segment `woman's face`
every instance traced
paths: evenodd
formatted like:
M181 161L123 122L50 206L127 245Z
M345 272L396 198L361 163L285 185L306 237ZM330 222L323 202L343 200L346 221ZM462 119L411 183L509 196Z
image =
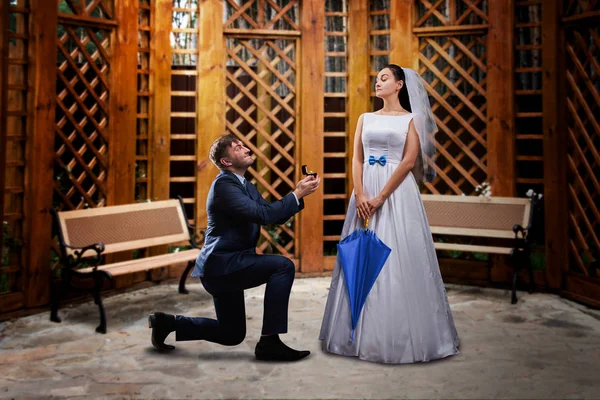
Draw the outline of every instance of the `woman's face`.
M403 81L400 80L396 81L393 72L388 68L384 68L378 73L375 86L375 92L376 96L380 98L384 98L388 97L392 95L397 95L403 84Z

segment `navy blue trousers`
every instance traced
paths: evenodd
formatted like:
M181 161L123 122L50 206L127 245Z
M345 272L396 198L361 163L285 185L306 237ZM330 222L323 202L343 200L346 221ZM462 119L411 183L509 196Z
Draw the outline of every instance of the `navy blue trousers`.
M264 303L262 335L287 333L289 297L295 274L294 263L286 257L273 255L253 255L248 257L256 258L254 264L246 268L227 275L201 277L204 288L213 296L217 319L176 315L175 329L177 341L204 340L229 346L239 345L244 339L246 334L246 318L244 296L244 290L266 284Z

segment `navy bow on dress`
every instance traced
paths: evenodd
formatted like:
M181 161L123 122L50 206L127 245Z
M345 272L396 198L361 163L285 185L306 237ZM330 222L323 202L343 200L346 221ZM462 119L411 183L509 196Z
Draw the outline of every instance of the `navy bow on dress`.
M386 164L386 159L385 155L380 156L377 160L372 154L369 158L369 165L375 165L373 164L378 163L382 166L385 166Z

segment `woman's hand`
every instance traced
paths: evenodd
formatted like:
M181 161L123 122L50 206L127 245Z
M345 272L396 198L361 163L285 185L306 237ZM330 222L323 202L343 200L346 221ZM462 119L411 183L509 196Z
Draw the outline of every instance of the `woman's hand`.
M378 208L382 206L385 201L385 200L382 195L379 195L375 197L369 200L368 199L367 205L368 203L369 211L370 213L374 213Z
M363 194L359 194L361 195L356 195L356 207L359 218L363 219L363 220L369 217L371 213L370 214L370 209L367 197Z

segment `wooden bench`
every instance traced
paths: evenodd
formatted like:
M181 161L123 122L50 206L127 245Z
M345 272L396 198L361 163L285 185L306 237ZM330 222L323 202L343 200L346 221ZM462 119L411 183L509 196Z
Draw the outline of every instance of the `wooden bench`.
M105 279L111 281L113 277L137 272L148 271L180 263L188 263L180 281L179 291L186 294L185 279L194 265L201 245L204 239L204 231L189 225L182 198L179 200L170 200L60 212L52 209L52 213L60 247L61 279L60 287L52 284L51 314L50 319L55 322L61 322L58 313L60 300L70 287L91 292L100 313L100 325L96 328L97 332L106 333L106 317L100 293ZM187 241L192 248L188 250L102 265L103 256L107 254L169 244L175 245ZM72 278L92 280L93 284L91 288L76 287Z
M507 255L511 257L513 267L512 290L512 304L517 303L516 288L517 280L520 269L525 268L529 271L529 293L533 288L533 273L530 258L530 247L529 232L531 231L535 206L537 198L482 197L441 195L422 195L422 198L432 234L439 235L461 236L472 238L485 238L502 243L498 245L479 245L458 243L442 242L434 236L435 248L439 250L447 250L467 252L476 252Z

